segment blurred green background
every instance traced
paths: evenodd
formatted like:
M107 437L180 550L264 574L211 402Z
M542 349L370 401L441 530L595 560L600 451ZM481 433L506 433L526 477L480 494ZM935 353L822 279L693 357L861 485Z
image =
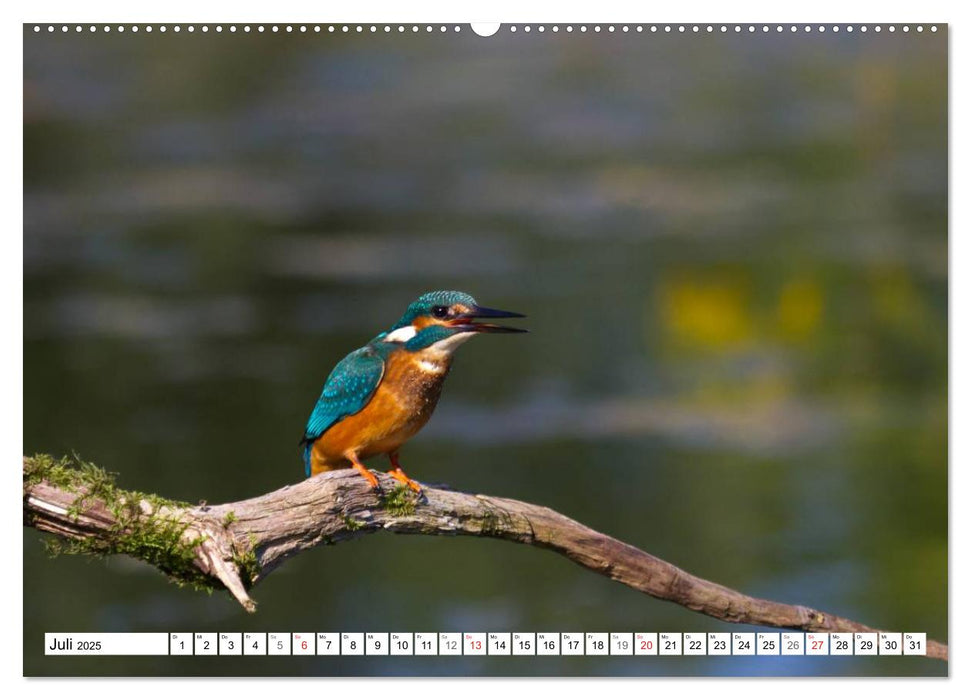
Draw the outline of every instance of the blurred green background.
M938 34L790 34L510 33L335 33L74 33L24 31L24 451L77 454L119 474L120 485L189 501L226 502L267 492L304 476L297 441L323 381L336 361L391 324L418 293L443 287L469 291L483 304L527 312L530 336L481 338L461 349L436 416L401 455L408 473L421 480L544 504L705 577L753 595L812 606L889 630L920 631L947 642L947 35ZM731 631L739 629L637 593L542 550L481 539L375 536L293 558L254 591L260 612L249 616L223 592L208 596L170 585L161 574L128 559L47 558L38 531L24 529L24 673L29 674L289 674L944 675L947 664L915 658L52 658L41 655L44 631Z

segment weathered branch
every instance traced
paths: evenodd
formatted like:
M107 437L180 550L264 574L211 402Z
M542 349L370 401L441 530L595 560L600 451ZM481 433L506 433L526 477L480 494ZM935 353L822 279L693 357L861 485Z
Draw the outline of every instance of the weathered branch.
M391 478L379 474L383 492L376 494L354 470L333 471L252 499L227 504L191 506L115 488L105 473L87 464L76 469L45 456L24 459L24 524L66 538L70 549L98 554L125 553L148 561L181 582L224 587L250 612L256 605L247 592L287 558L323 543L331 544L383 530L401 534L485 536L547 548L560 553L580 565L654 597L672 602L723 621L818 632L876 632L874 628L811 608L758 599L695 576L671 564L544 507L505 498L468 494L437 488L426 488L421 502ZM947 660L948 646L928 639L927 656Z

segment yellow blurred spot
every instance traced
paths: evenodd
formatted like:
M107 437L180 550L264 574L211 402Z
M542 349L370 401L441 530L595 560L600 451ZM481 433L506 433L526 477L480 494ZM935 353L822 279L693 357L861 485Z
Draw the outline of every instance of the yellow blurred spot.
M785 337L792 340L802 340L817 330L821 320L823 307L822 292L818 284L812 280L802 280L793 280L785 284L780 293L777 310L777 320L780 332Z
M672 279L663 283L660 296L664 326L676 343L690 347L713 350L723 350L744 343L752 338L754 325L747 308L747 286L741 277L730 276L719 279Z

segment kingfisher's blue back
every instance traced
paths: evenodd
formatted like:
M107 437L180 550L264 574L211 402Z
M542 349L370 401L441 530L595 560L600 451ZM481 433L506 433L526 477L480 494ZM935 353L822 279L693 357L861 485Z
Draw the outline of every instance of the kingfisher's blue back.
M303 434L305 472L307 477L311 476L311 454L314 442L331 426L345 417L360 412L371 398L378 386L384 373L385 361L384 357L392 348L387 343L373 342L352 352L337 364L328 377L308 420Z

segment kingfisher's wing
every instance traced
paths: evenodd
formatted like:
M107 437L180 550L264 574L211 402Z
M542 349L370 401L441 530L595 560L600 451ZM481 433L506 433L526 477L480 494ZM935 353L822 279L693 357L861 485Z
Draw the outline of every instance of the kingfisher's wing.
M304 458L307 476L310 475L310 453L313 442L333 425L347 416L357 413L366 406L380 382L384 373L385 363L384 358L369 344L352 352L336 365L326 381L321 394L308 420L302 440L305 445Z

